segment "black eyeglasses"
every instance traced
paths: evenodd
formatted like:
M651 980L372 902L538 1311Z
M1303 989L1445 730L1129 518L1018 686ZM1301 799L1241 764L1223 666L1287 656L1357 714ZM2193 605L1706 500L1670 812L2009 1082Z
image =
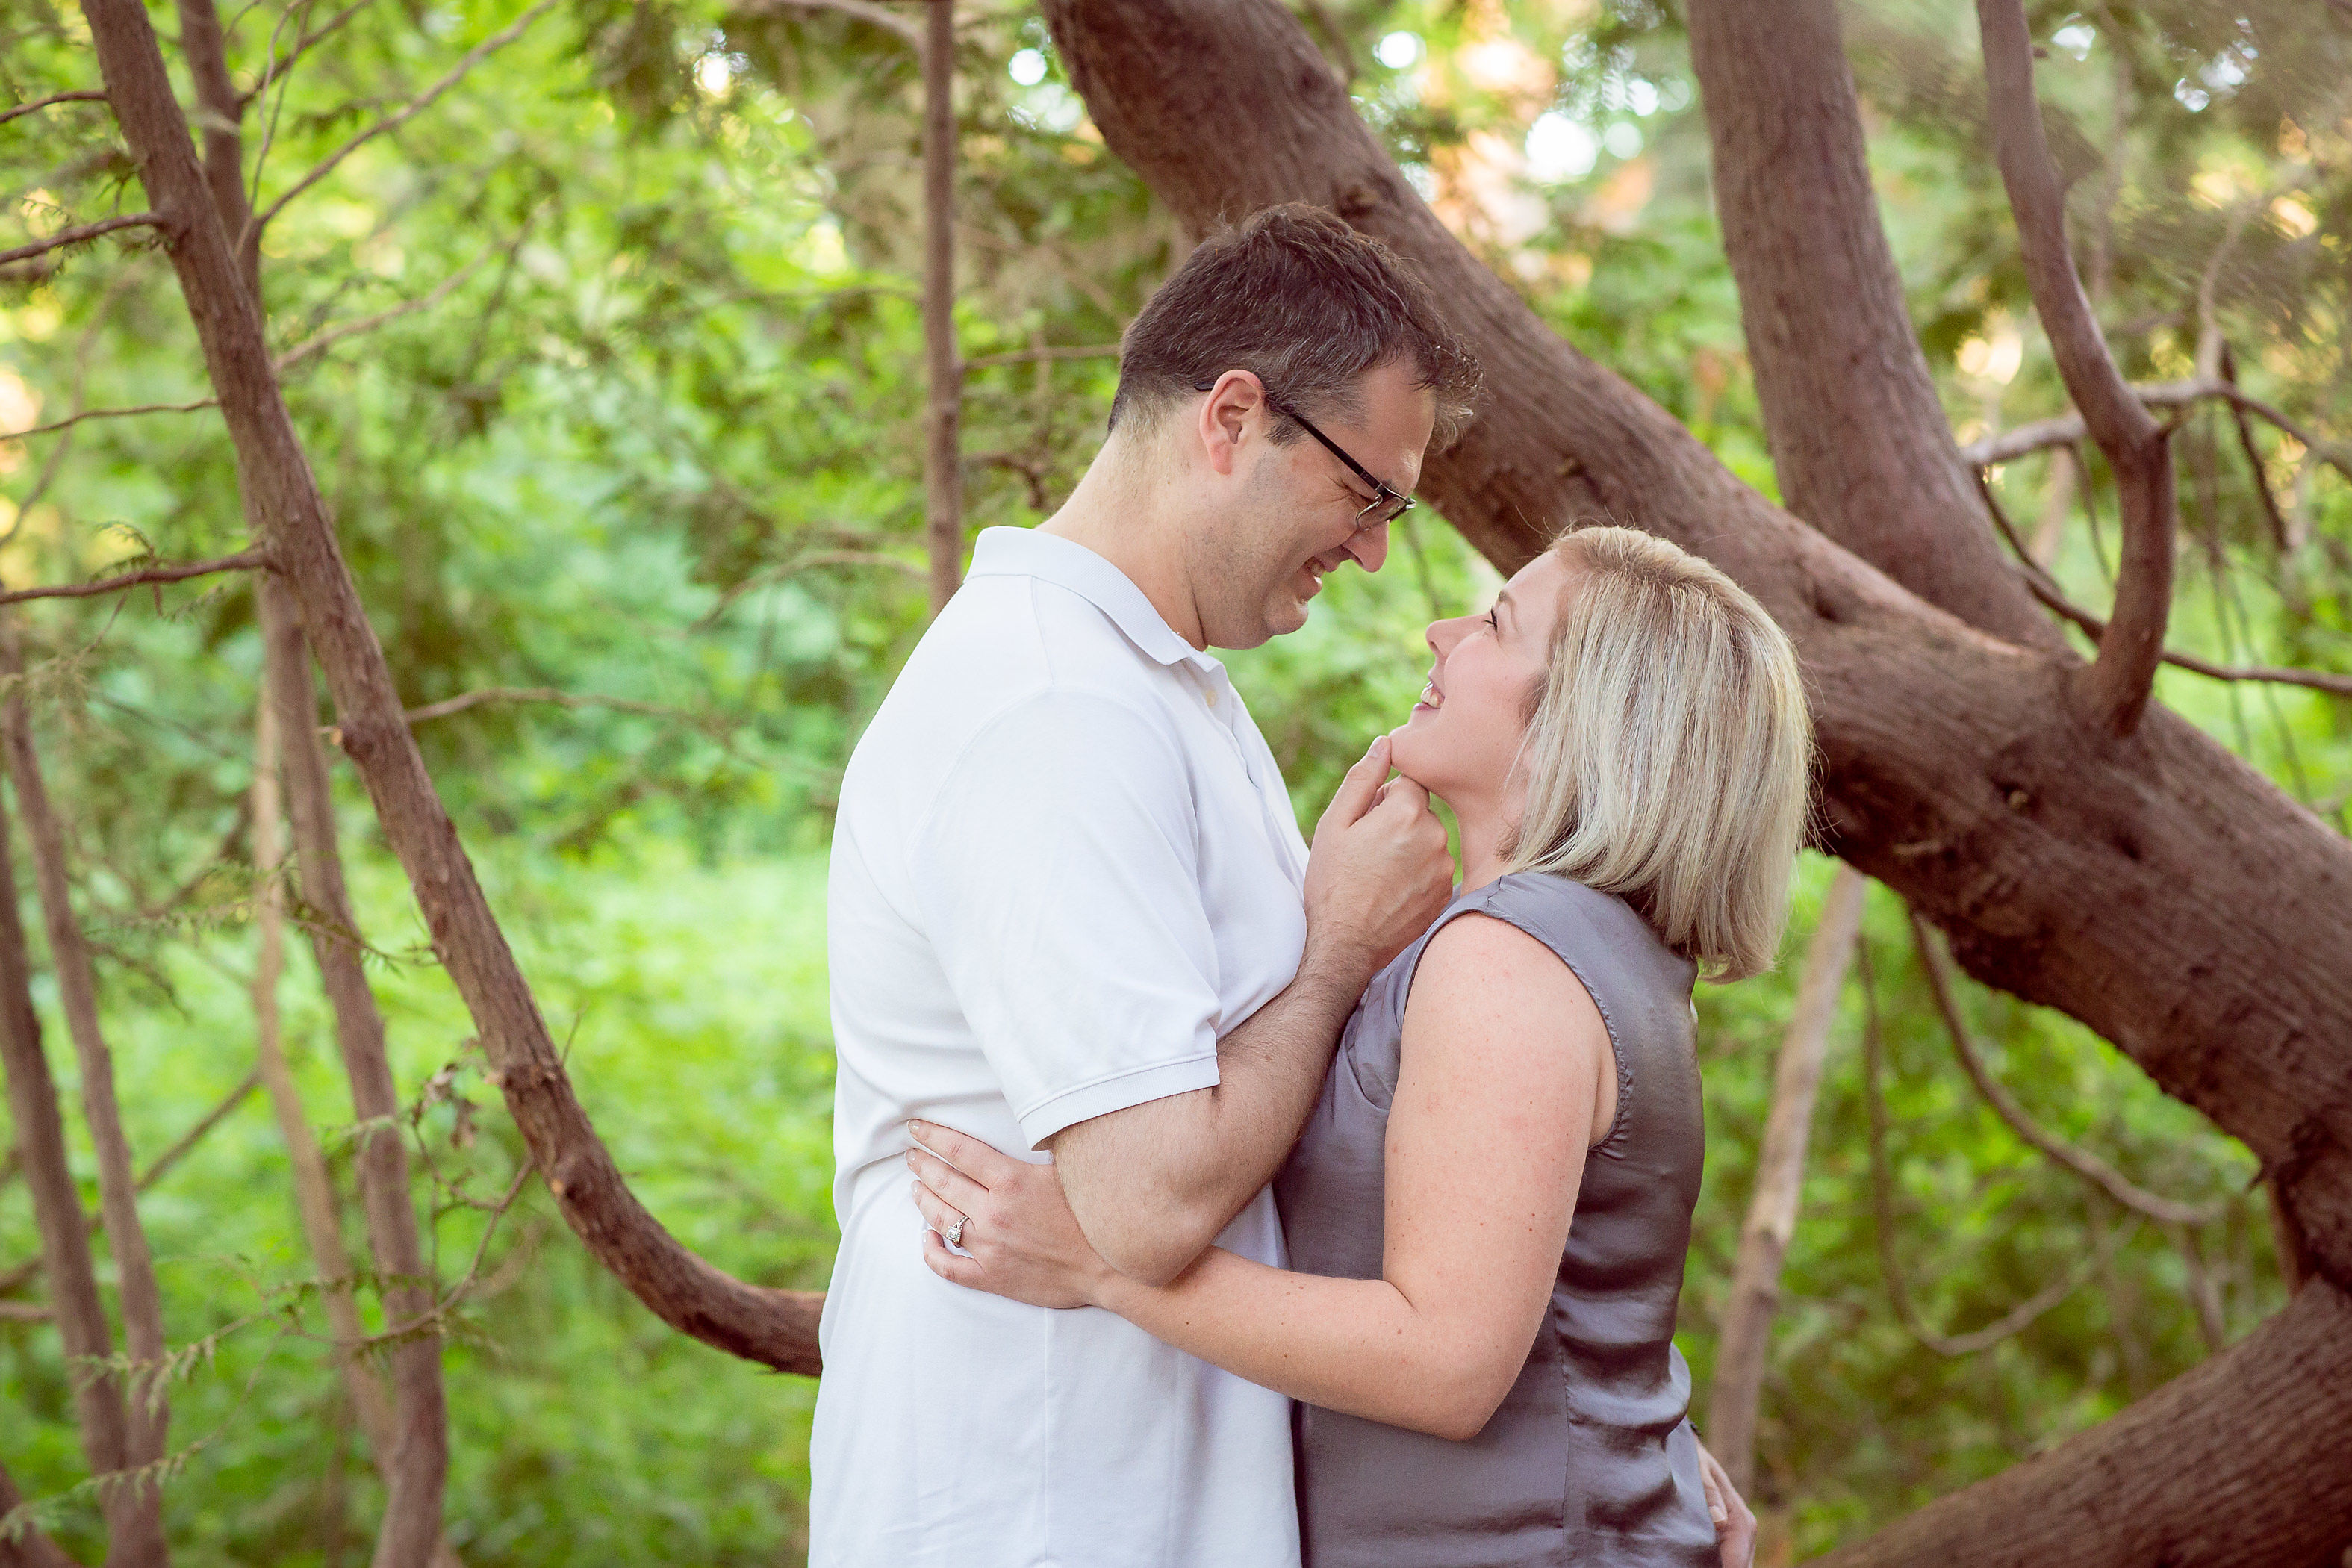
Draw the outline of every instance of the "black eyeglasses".
M1355 513L1355 527L1359 532L1394 521L1416 504L1412 496L1397 492L1374 475L1296 409L1269 391L1265 394L1268 408L1297 424L1375 492L1373 500ZM1194 381L1194 390L1205 393L1213 389L1215 381Z

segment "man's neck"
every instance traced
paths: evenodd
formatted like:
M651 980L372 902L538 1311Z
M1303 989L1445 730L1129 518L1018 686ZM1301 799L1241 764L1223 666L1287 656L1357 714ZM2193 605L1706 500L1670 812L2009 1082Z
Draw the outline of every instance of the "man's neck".
M1068 500L1038 529L1084 546L1105 558L1133 582L1171 629L1197 650L1206 647L1184 552L1184 533L1171 496L1146 454L1118 451L1107 443Z

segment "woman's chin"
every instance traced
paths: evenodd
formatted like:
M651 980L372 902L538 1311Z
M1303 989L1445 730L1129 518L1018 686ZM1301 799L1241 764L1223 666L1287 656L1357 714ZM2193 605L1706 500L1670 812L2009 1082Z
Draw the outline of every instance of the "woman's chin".
M1429 721L1434 717L1435 710L1418 704L1406 723L1391 731L1391 766L1398 773L1434 794L1434 779L1437 773L1428 733Z

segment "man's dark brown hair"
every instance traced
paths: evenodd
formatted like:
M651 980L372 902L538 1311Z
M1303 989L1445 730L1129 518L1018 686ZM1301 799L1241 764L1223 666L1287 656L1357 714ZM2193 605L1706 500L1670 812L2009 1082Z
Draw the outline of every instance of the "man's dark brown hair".
M1324 209L1296 203L1265 208L1205 239L1150 300L1125 333L1111 425L1130 413L1147 420L1230 369L1255 373L1272 398L1310 419L1360 413L1360 377L1382 364L1404 361L1436 398L1435 445L1447 445L1468 416L1480 374L1469 349L1444 322L1429 288L1410 263ZM1292 420L1277 418L1271 426L1274 442L1286 445L1303 434Z

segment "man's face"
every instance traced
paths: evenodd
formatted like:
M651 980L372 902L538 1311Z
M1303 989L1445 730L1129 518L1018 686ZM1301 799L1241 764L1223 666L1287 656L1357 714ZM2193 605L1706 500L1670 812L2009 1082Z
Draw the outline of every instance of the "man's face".
M1379 571L1388 553L1388 526L1358 527L1358 516L1375 501L1374 490L1319 443L1301 432L1288 445L1275 445L1265 436L1278 417L1261 403L1244 418L1213 515L1203 520L1192 575L1204 640L1209 646L1244 649L1303 626L1324 576L1352 561L1367 571ZM1323 433L1398 495L1412 493L1435 420L1433 395L1415 383L1411 366L1399 361L1378 367L1360 379L1359 412L1315 418Z

